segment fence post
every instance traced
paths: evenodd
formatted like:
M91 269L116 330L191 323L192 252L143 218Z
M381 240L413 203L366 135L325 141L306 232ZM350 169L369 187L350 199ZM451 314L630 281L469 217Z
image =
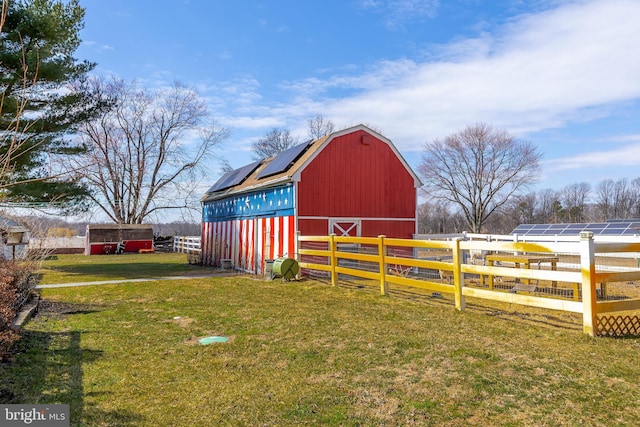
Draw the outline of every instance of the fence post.
M588 335L593 336L597 335L597 304L595 274L595 249L592 232L585 231L580 233L580 253L582 280L581 285L582 290L583 312L583 332Z
M299 230L295 232L295 251L294 258L299 262L301 262L301 258L300 254L301 244L300 239L301 233Z
M329 236L330 263L331 269L331 282L332 286L336 286L338 280L336 271L337 263L337 255L336 257L337 246L335 240L335 234L331 233Z
M453 267L454 285L455 305L458 310L464 311L466 305L464 297L462 293L462 286L464 281L464 277L461 271L461 265L462 259L460 246L461 238L457 237L453 239Z
M294 245L295 249L294 258L298 263L302 262L300 253L301 245L300 239L301 233L298 229L294 234ZM302 277L302 270L301 270L296 278L298 278Z
M387 248L385 244L385 235L378 235L378 247L379 265L380 283L381 291L381 295L386 295L388 291L388 285L386 279L386 264Z

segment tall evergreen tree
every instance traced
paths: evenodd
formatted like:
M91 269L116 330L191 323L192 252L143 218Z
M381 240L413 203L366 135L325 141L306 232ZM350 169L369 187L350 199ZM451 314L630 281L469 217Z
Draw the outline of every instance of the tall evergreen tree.
M83 26L84 10L76 0L66 2L50 0L22 0L12 1L2 0L6 13L0 36L0 201L21 202L47 202L56 201L70 207L78 207L86 194L86 190L68 175L56 160L82 152L83 148L66 137L98 110L100 101L86 91L80 90L82 81L95 64L77 61L73 56L80 43L79 33Z

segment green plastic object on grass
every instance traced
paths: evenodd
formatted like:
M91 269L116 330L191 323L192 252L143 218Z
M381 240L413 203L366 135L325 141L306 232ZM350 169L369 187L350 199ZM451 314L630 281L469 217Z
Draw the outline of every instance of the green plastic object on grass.
M218 336L209 336L211 337L206 337L199 339L200 344L204 345L208 345L214 343L223 343L228 342L229 338L228 337Z
M281 277L285 279L294 279L299 272L299 265L296 259L286 257L282 257L276 259L273 263L272 270L274 277Z

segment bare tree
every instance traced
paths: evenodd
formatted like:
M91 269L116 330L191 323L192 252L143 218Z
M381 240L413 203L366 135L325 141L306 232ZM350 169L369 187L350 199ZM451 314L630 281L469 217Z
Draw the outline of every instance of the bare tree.
M591 190L589 183L574 183L566 186L562 191L562 202L567 215L566 220L569 222L579 223L584 221L586 217L586 210L588 198Z
M596 188L596 207L598 220L604 221L613 217L613 210L615 187L615 182L611 179L606 179L599 183Z
M535 223L536 210L538 207L538 200L537 193L533 192L529 192L529 193L516 197L513 204L513 212L514 216L517 220L518 224L530 224Z
M221 157L218 159L220 174L221 177L225 173L233 171L235 169L231 164L228 159Z
M314 118L308 120L309 136L312 140L316 140L322 137L332 133L334 130L334 125L332 121L326 119L321 115L317 114Z
M541 155L536 147L527 142L517 140L505 131L494 130L491 126L482 123L467 127L459 133L452 134L441 141L437 140L426 144L422 161L417 168L425 183L424 188L428 196L453 203L460 207L471 232L481 232L484 224L491 215L508 201L511 196L522 190L537 180Z
M630 218L636 215L635 208L638 202L639 189L635 183L625 178L615 181L611 179L606 179L598 184L596 194L597 198L596 202L596 206L598 214L598 219L602 220L615 219L625 219Z
M259 160L273 156L297 144L298 142L298 138L292 136L288 129L273 128L272 130L268 132L265 136L259 139L256 143L252 144L252 150L255 154L252 156L255 160Z
M613 217L609 219L625 219L631 217L636 195L633 187L625 177L616 182L615 189L615 201Z
M640 178L634 178L631 182L633 205L631 208L630 215L631 218L640 218Z
M465 221L460 217L459 213L452 212L447 202L437 200L423 203L418 206L418 232L422 234L439 234L460 232Z
M559 212L558 209L561 209L558 192L552 189L545 189L538 192L537 201L537 205L534 222L543 224L548 223L554 223L558 221L558 216Z
M171 88L152 92L118 79L107 80L97 79L93 82L95 92L112 100L113 108L96 120L81 128L79 137L89 150L83 161L84 168L82 179L92 190L92 199L115 223L141 224L149 215L170 209L186 209L198 207L194 198L196 187L193 183L204 174L205 160L212 156L215 148L229 133L226 129L218 127L211 121L205 104L195 91L176 83Z

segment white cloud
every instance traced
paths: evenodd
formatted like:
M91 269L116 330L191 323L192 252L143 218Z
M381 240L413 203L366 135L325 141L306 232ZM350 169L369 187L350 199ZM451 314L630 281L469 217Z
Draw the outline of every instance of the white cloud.
M91 50L95 52L100 53L107 51L112 51L116 49L113 46L106 44L99 45L97 42L91 41L84 41L83 40L82 45Z
M270 129L270 128L283 126L284 122L273 117L267 116L262 117L252 116L234 116L232 117L222 117L221 120L226 126L230 126L231 128L254 129Z
M470 124L482 121L524 137L544 130L557 129L610 116L640 98L640 54L637 45L640 35L637 18L640 14L640 2L629 0L589 1L569 1L547 10L517 16L496 31L479 33L476 37L456 40L432 49L432 55L421 61L414 59L382 60L366 69L348 64L338 74L325 70L318 76L296 81L282 82L281 88L291 93L292 97L275 105L265 105L259 94L261 90L259 83L250 78L220 87L229 114L225 126L263 132L274 126L289 128L296 132L304 132L307 118L320 113L339 126L365 123L383 131L404 152L420 152L425 141L441 138ZM621 145L620 141L609 150L603 150L603 145L592 146L582 145L575 150L585 154L545 162L545 167L559 170L571 167L605 166L609 164L640 164L640 146L634 142ZM370 0L370 7L384 8L392 3Z
M640 143L638 143L616 148L611 150L596 151L559 159L554 159L546 162L546 167L551 170L589 169L596 169L607 165L614 164L620 167L637 165L640 164Z
M362 9L383 15L386 27L392 30L396 30L403 29L403 24L408 21L418 21L435 16L439 6L439 0L361 0L358 4Z
M611 0L573 3L537 14L524 15L515 18L497 34L460 41L441 48L441 59L422 63L406 60L380 62L374 72L353 76L335 76L325 81L300 81L300 91L306 83L315 91L338 87L359 91L356 95L327 101L324 114L336 121L354 122L365 121L383 127L398 141L406 141L405 149L415 149L426 140L444 136L474 122L485 121L519 134L563 126L570 121L579 119L585 109L607 108L614 103L640 98L640 57L637 46L640 30L636 17L640 15L640 1Z

